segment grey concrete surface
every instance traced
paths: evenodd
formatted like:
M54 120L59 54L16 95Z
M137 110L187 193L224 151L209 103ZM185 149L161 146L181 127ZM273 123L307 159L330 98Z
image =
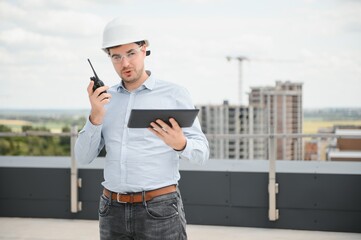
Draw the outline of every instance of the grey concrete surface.
M94 220L79 220L57 219L21 218L0 218L0 240L95 240L99 239L98 228L98 221ZM188 225L187 229L189 240L224 240L233 239L260 240L290 240L288 239L297 240L361 240L361 234L353 233L328 232L314 231L291 230L277 229L252 228L236 227L213 226L197 225Z

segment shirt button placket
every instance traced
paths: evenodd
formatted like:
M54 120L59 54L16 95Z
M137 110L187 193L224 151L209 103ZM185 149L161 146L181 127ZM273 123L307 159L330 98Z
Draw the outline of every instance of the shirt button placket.
M129 119L133 104L135 96L135 95L132 91L130 94L128 103L124 121L124 127L123 125L124 130L122 139L121 150L121 172L122 180L125 180L126 182L126 175L127 169L125 169L126 167L127 151L127 143L129 136L129 130L127 127L127 123Z

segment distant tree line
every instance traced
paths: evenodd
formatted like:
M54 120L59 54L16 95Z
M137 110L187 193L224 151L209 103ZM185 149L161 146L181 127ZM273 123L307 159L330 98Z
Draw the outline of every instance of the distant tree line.
M304 109L304 118L309 119L313 119L330 120L360 120L361 118L361 108L323 108L321 109Z

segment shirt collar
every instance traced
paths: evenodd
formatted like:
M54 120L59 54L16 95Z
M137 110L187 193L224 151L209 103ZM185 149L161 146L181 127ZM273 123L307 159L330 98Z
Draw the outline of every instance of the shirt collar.
M146 69L146 73L147 73L149 77L148 78L143 84L145 87L146 88L150 90L154 90L153 89L155 85L155 80L151 74L151 71L147 70Z
M146 80L139 88L135 90L135 92L140 91L144 89L146 89L153 90L153 89L155 85L155 80L151 74L151 71L147 70L146 69L146 73L147 73L149 77ZM122 80L121 82L117 88L118 92L123 91L130 92L124 87L123 82Z

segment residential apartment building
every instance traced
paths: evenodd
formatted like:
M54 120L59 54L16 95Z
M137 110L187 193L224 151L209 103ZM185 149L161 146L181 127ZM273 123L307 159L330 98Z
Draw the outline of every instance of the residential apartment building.
M255 107L263 109L261 117L265 133L288 134L299 133L303 133L302 83L295 83L288 81L285 82L277 81L275 87L251 87L251 91L249 95L249 105L255 108ZM276 159L285 160L303 160L303 148L302 139L298 138L289 138L278 138L277 140Z
M204 133L208 134L211 153L210 157L217 159L269 159L269 154L267 145L269 141L265 138L252 138L248 135L271 133L302 133L302 122L303 118L302 109L302 84L287 82L276 82L276 87L254 87L249 95L249 106L230 105L226 100L222 105L204 105L196 106L200 109L199 118ZM283 138L285 139L277 139L277 159L293 160L294 159L302 159L302 139ZM211 138L212 134L223 135L223 138ZM240 134L244 137L234 137L233 134Z
M265 159L263 148L265 143L264 139L255 139L247 137L235 137L234 134L253 134L263 132L258 123L259 121L259 109L247 106L231 105L226 101L221 105L206 105L196 106L201 110L198 116L204 133L209 135L208 136L211 151L210 154L210 158L221 159ZM212 134L223 135L223 137L211 138Z

